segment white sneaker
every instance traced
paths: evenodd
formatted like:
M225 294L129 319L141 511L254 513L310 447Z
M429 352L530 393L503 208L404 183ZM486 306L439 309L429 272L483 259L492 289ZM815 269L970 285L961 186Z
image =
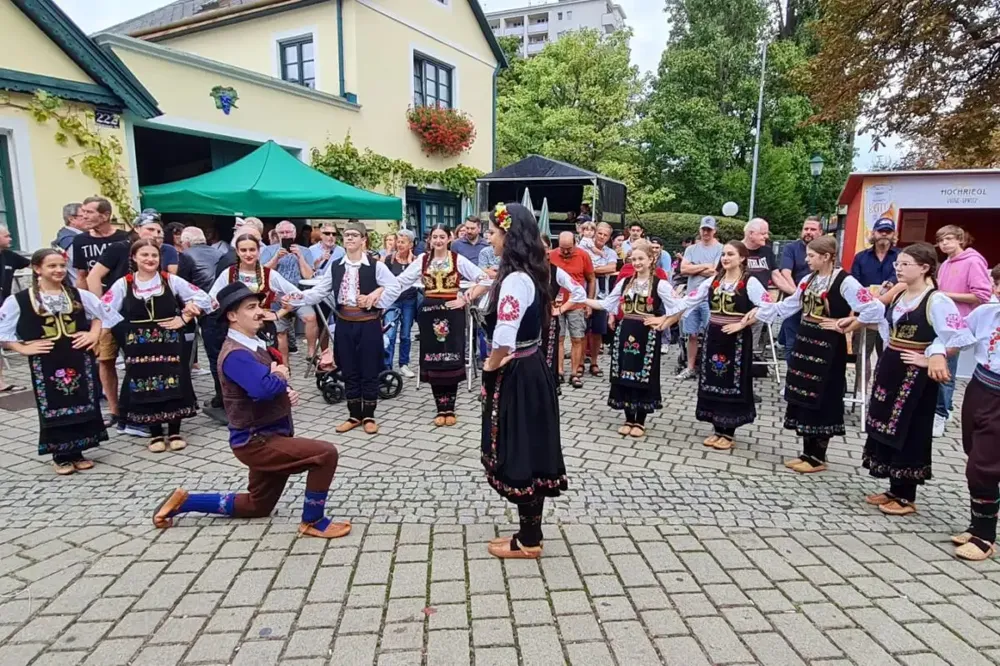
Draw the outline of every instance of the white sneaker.
M935 413L932 432L932 437L939 437L943 436L948 419Z
M676 379L680 380L684 380L689 379L695 376L695 371L689 368L686 368L676 375Z
M399 371L402 376L408 378L414 378L415 374L411 371L408 365L401 366Z
M661 344L661 354L667 354L669 350L669 345L667 344Z

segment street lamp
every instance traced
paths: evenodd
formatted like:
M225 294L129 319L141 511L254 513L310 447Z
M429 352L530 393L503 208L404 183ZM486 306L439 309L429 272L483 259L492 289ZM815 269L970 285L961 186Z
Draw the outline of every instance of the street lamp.
M813 179L810 197L810 214L815 215L817 211L816 208L816 198L818 190L818 183L824 167L824 160L820 155L816 154L809 160L810 171Z

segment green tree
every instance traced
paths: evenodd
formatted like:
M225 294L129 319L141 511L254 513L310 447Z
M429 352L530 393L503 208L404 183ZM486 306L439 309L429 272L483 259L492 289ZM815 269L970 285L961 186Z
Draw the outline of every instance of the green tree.
M623 181L629 186L629 206L633 209L665 204L670 195L661 182L650 188L644 178L638 144L638 106L644 94L644 82L635 66L630 65L629 30L603 36L594 30L581 30L548 45L540 54L528 59L514 57L511 67L501 75L498 85L498 120L497 143L498 166L505 166L533 153L564 161ZM516 53L516 41L504 42L504 48Z

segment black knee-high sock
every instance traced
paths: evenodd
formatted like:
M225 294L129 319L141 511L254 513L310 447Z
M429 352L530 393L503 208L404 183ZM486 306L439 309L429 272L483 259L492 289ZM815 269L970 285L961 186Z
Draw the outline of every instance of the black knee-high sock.
M735 433L735 428L729 428L715 427L715 433L720 436L724 436L732 439Z
M176 420L168 423L167 432L168 436L175 436L180 434L181 422L180 420Z
M969 531L973 536L977 537L990 544L996 542L998 510L1000 512L1000 488L995 487L991 488L970 488L970 495L971 517Z
M164 436L164 429L162 423L154 423L149 425L151 436L155 438Z
M633 410L626 408L624 411L625 415L625 419L627 424L632 424L636 423L636 414Z
M530 502L518 504L518 511L520 527L517 537L520 544L525 546L532 547L539 545L543 537L541 527L541 520L544 507L544 497L537 497Z
M909 502L915 502L917 486L916 483L894 479L891 478L889 494L898 500L903 500Z
M636 410L634 417L634 423L640 427L644 427L646 419L647 412L640 410Z
M826 462L826 454L829 442L829 438L816 436L805 436L803 443L803 461L808 462L815 467Z

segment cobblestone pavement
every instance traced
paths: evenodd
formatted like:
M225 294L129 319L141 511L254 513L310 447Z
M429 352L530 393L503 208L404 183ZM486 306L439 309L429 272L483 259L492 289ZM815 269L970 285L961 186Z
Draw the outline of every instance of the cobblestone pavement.
M607 406L604 380L588 378L584 390L565 389L561 406L570 491L546 507L544 557L538 561L497 561L486 554L485 540L514 530L512 509L486 487L479 469L476 392L460 393L459 427L435 430L430 423L430 391L408 383L402 395L380 406L381 435L336 437L330 428L346 414L346 405L328 406L304 379L305 403L296 412L299 433L337 441L343 459L328 506L332 515L355 522L349 538L327 542L295 536L304 485L296 478L271 518L243 521L212 517L181 517L173 529L158 532L149 524L150 511L177 484L203 491L243 488L245 472L228 451L224 431L202 417L185 422L190 445L183 453L150 455L138 439L116 436L92 456L99 464L93 471L58 480L35 453L35 410L0 413L0 664L152 664L513 665L776 664L959 666L1000 663L1000 563L962 564L952 557L947 535L962 528L968 516L957 422L935 445L935 480L920 490L918 515L892 520L860 500L881 486L859 469L861 442L857 417L849 417L850 436L831 445L832 472L803 478L785 471L780 460L797 452L795 440L780 428L781 405L773 383L757 381L764 398L756 426L739 433L737 449L729 453L708 452L701 444L709 429L693 420L695 383L663 380L670 407L651 418L648 438L638 441L617 436L618 417ZM24 384L24 367L15 360L10 377Z

